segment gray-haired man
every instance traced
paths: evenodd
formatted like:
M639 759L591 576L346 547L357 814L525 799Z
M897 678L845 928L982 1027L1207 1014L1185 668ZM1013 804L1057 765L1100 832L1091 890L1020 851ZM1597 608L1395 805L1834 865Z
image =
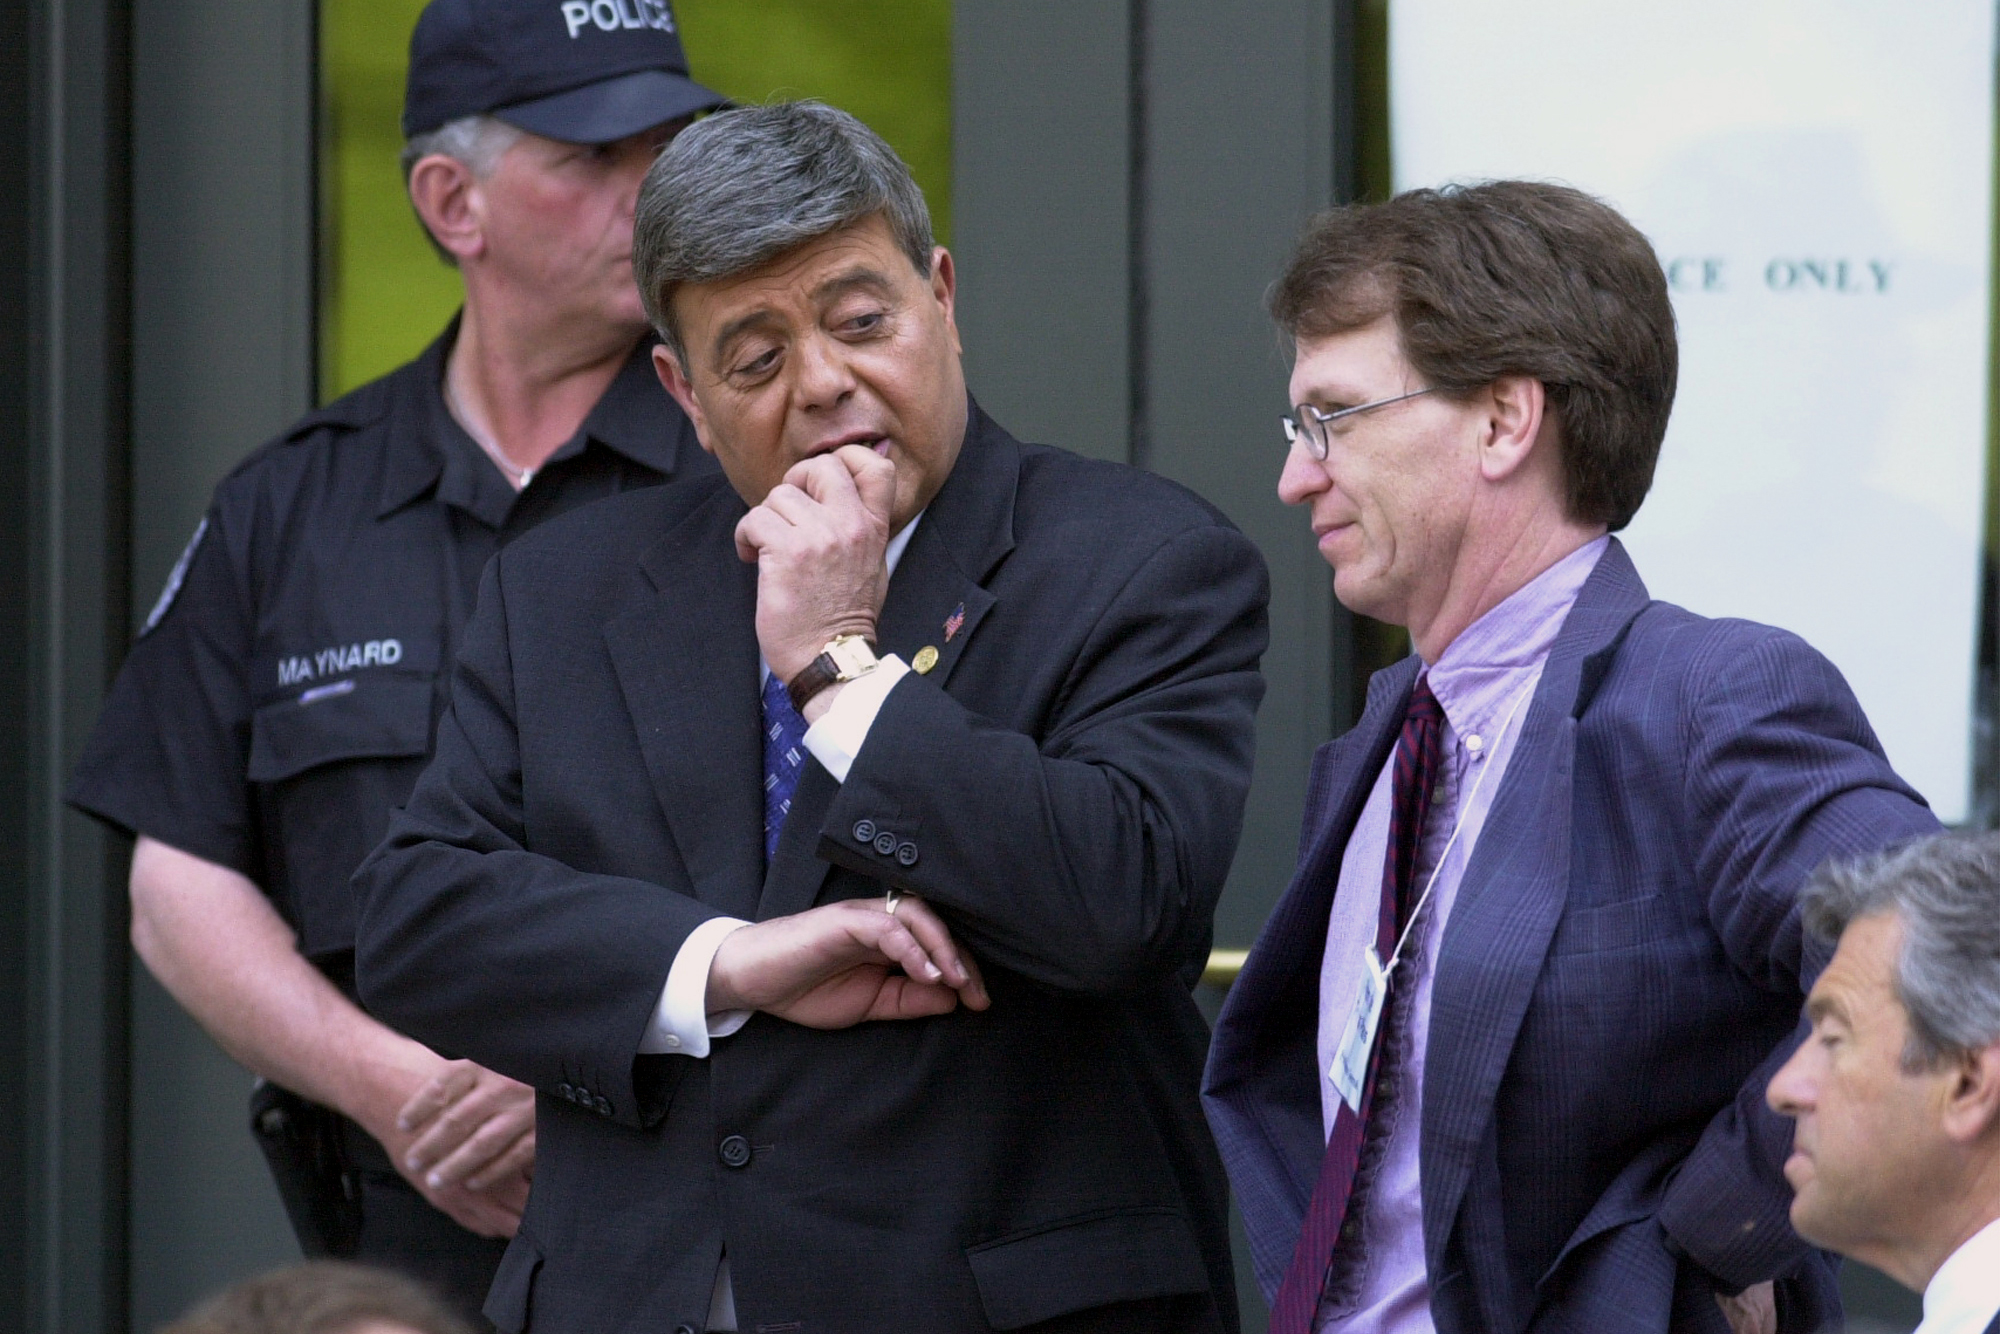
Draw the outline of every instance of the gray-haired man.
M463 311L419 359L309 415L228 476L123 669L68 796L77 806L138 837L131 866L132 941L152 972L225 1049L265 1078L252 1115L305 1250L386 1264L431 1281L476 1314L526 1197L535 1148L532 1092L519 1083L401 1036L354 1004L352 873L408 793L427 754L449 664L489 555L547 518L612 493L714 471L685 420L652 378L646 323L630 269L632 202L657 150L690 115L722 100L691 80L664 1L559 6L555 0L435 0L416 24L404 118L409 195L423 227L464 281Z
M1796 1121L1795 1144L1785 1171L1797 1194L1790 1215L1801 1236L1876 1266L1925 1297L1921 1334L2000 1334L2000 834L1948 834L1822 870L1805 892L1807 929L1839 946L1807 1000L1813 1034L1772 1080L1767 1094L1772 1108Z
M1157 477L1014 441L967 399L953 314L955 273L903 163L856 120L820 105L726 111L687 130L655 165L640 198L634 266L666 346L654 360L725 477L616 499L512 546L489 567L433 765L356 882L365 893L359 960L363 997L408 1030L540 1089L540 1157L533 1195L486 1312L508 1330L1232 1331L1222 1172L1195 1101L1205 1031L1190 998L1241 822L1265 634L1265 574L1253 546L1208 505Z

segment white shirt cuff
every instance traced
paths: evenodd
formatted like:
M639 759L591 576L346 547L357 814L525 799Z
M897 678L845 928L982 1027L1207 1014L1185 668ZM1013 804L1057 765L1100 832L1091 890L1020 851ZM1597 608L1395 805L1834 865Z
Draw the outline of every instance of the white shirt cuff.
M891 654L882 657L875 669L843 685L825 714L806 731L803 741L808 750L837 781L844 782L892 688L912 670L898 656Z
M724 938L749 923L740 919L720 917L702 923L686 938L675 957L652 1020L638 1048L641 1054L679 1054L700 1058L709 1055L711 1039L731 1035L745 1024L753 1011L741 1010L709 1014L706 1010L707 985L713 960Z

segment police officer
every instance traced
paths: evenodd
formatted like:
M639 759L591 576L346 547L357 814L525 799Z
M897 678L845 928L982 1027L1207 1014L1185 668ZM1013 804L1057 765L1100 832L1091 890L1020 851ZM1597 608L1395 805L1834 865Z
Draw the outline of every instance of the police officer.
M687 420L657 384L630 259L634 195L657 150L690 118L723 100L691 80L666 0L432 0L415 27L403 124L409 197L433 242L464 278L463 310L419 359L306 417L224 479L116 681L67 798L136 838L130 880L133 943L151 971L228 1052L267 1079L252 1114L305 1249L382 1263L430 1281L475 1312L524 1205L535 1152L533 1092L510 1079L432 1051L371 1019L354 1002L351 871L378 841L427 760L454 650L487 558L529 527L599 497L710 472Z

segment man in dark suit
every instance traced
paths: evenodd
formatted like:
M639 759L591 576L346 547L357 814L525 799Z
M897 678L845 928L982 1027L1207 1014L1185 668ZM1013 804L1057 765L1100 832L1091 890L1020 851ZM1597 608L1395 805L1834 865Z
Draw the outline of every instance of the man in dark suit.
M1795 1122L1795 1141L1785 1174L1797 1190L1790 1216L1802 1236L1877 1267L1924 1297L1923 1334L2000 1334L2000 835L1952 833L1822 869L1803 895L1805 926L1816 939L1839 946L1813 987L1806 1009L1814 1031L1768 1085L1769 1105Z
M1315 221L1273 295L1274 315L1297 342L1281 498L1306 507L1345 606L1410 630L1416 654L1374 678L1361 723L1315 757L1298 872L1253 949L1219 1019L1203 1091L1278 1331L1815 1330L1838 1313L1832 1268L1787 1226L1782 1123L1762 1105L1763 1084L1789 1049L1815 959L1803 946L1795 896L1817 863L1936 827L1920 798L1895 776L1839 673L1793 635L1654 603L1616 539L1647 491L1673 397L1678 355L1665 278L1645 238L1602 203L1564 187L1501 181L1332 212Z
M506 1330L1233 1331L1223 1175L1198 1107L1203 1028L1190 997L1239 828L1250 768L1267 581L1255 549L1210 506L1159 478L1014 441L967 399L953 318L954 272L902 162L852 117L809 102L727 112L693 126L656 163L639 198L634 267L665 346L655 362L727 480L602 507L509 548L490 567L462 650L436 761L363 871L359 982L370 1005L425 1039L540 1090L537 1180L486 1311Z

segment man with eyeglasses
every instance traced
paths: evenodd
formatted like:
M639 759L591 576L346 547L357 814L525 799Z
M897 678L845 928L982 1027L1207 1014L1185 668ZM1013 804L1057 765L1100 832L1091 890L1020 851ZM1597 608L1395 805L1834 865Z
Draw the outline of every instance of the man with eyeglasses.
M1791 1230L1783 1169L1791 1128L1763 1104L1764 1085L1797 1043L1801 999L1826 957L1802 936L1797 895L1816 865L1936 829L1923 800L1893 773L1851 693L1833 666L1792 634L1653 602L1618 539L1648 491L1676 385L1677 348L1665 277L1646 239L1605 204L1567 187L1508 181L1408 194L1316 219L1272 295L1273 314L1297 345L1279 496L1306 509L1344 606L1409 630L1416 653L1372 680L1362 721L1315 757L1299 868L1222 1009L1205 1077L1205 1104L1235 1187L1275 1331L1817 1331L1840 1320L1833 1265Z

